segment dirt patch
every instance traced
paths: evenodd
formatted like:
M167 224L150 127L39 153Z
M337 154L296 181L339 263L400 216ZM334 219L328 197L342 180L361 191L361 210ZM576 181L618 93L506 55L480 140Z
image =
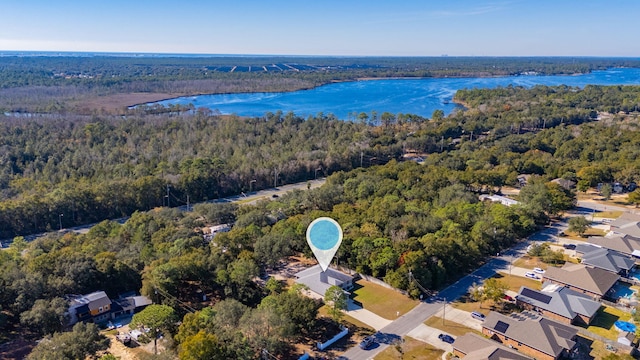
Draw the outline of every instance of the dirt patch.
M24 359L32 350L37 344L35 340L15 339L0 345L0 358L10 360L16 359L14 360Z

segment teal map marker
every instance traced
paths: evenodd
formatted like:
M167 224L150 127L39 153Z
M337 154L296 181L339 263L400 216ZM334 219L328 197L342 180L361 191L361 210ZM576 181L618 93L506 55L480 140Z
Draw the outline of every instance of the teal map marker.
M341 243L343 238L343 233L341 227L334 219L327 217L320 217L311 222L307 229L306 234L307 241L309 245L320 265L323 272L326 271Z

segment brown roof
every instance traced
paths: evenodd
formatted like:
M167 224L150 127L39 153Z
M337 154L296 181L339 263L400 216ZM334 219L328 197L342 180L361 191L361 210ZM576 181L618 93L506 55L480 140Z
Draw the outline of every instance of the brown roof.
M522 316L506 316L492 311L487 317L483 323L483 328L498 333L543 353L556 357L561 354L563 350L571 350L575 345L573 339L579 332L575 328L532 313L527 316L527 312L522 313Z
M602 269L590 267L582 264L573 264L567 263L561 268L549 267L544 274L543 281L548 279L597 294L601 296L605 294L619 280L619 275L613 273Z
M467 360L500 360L504 359L521 360L531 360L532 358L527 356L512 349L510 349L497 342L480 336L473 333L469 333L457 338L453 344L453 348L465 354L464 359Z

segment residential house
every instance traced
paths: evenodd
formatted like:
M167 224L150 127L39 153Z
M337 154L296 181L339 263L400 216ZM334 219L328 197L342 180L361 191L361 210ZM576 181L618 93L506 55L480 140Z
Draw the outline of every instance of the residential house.
M498 342L486 338L473 333L468 333L457 338L453 344L453 355L459 358L463 358L466 360L501 360L505 359L518 360L531 360L534 359L505 346Z
M628 212L624 212L623 214L616 219L610 223L610 231L617 235L629 235L633 237L640 238L640 215Z
M98 291L89 294L78 296L72 296L69 304L70 325L80 321L87 322L102 322L108 320L110 316L111 307L112 303L110 299L104 291Z
M320 265L316 265L295 274L296 278L295 282L306 285L310 290L321 298L323 298L327 290L332 286L336 285L341 287L345 291L350 291L353 287L354 276L352 275L346 274L340 271L330 268L323 272Z
M541 290L534 290L523 286L515 297L517 305L527 310L533 310L549 318L566 324L589 325L597 313L601 306L599 302L592 299L588 296L574 291L569 288L556 284L546 283Z
M565 189L568 190L575 188L576 182L568 179L558 178L551 180L552 183L555 183L559 185Z
M506 346L515 349L536 359L551 360L569 356L576 346L575 338L578 332L576 328L550 319L530 311L526 311L518 314L517 313L507 316L492 311L486 318L482 325L482 333L492 339L500 342Z
M596 300L601 299L619 280L620 276L609 271L582 264L578 264L566 263L563 267L559 268L553 267L548 267L544 274L542 281L557 284L568 287L572 290L589 296Z
M576 255L582 259L581 262L586 265L606 270L619 275L626 278L635 265L635 260L625 255L615 251L592 244L578 244L576 247Z
M69 326L79 322L87 322L102 323L119 317L125 315L130 315L153 303L150 299L144 296L137 296L133 294L122 296L112 301L104 291L99 291L88 294L77 296L69 296L70 300L69 309Z
M479 198L482 201L487 201L498 202L506 206L510 206L519 204L519 202L518 201L504 196L496 195L480 195Z
M629 235L621 235L610 233L604 237L589 237L588 242L594 245L613 250L623 254L637 258L640 258L640 237L636 237Z
M153 303L150 299L145 296L138 296L134 295L126 296L126 295L112 301L112 307L111 318L114 319L126 315L131 315L138 311Z

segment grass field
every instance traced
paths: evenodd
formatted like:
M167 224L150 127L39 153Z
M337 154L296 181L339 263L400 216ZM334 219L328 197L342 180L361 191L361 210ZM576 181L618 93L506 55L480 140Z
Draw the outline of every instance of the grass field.
M362 305L364 309L368 310L386 319L392 320L398 318L398 311L400 316L406 313L418 305L418 301L412 299L396 291L373 283L362 279L354 283L353 300Z
M499 279L507 284L509 290L513 291L518 292L522 286L525 286L537 290L541 289L541 282L536 280L531 279L520 276L511 275L511 276L505 273L500 273L493 276Z
M375 330L366 324L350 316L343 313L342 321L347 322L361 329L363 333L369 334L375 332ZM329 317L327 306L323 305L318 312L318 317Z
M403 343L396 346L390 346L374 358L376 360L393 360L404 359L427 360L437 360L442 358L443 351L435 348L430 345L410 337L405 337ZM398 350L401 349L402 353Z
M461 336L469 332L472 332L479 335L483 335L481 332L458 323L452 321L446 320L444 326L443 324L442 317L436 316L432 316L423 323L430 327L438 329L446 332L456 337Z

